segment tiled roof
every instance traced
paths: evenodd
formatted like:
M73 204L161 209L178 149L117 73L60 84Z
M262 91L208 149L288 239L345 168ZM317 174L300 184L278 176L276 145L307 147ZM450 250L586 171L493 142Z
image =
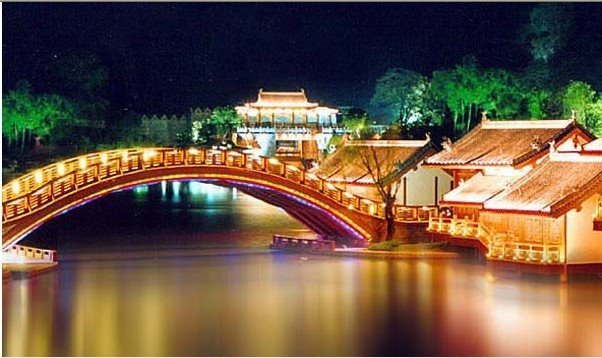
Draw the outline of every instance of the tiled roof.
M543 213L558 217L571 209L574 203L577 203L596 193L602 193L602 156L583 155L577 157L573 154L553 153L550 157L545 159L542 163L522 178L513 183L509 188L484 203L484 210L522 211Z
M444 204L462 203L467 204L481 204L495 195L501 192L509 186L513 182L519 178L521 174L513 175L485 175L482 173L478 173L466 181L461 183L454 189L444 195L441 203Z
M319 176L333 182L340 182L364 184L374 184L373 180L362 160L363 156L374 167L375 162L379 162L383 176L394 171L396 177L402 176L432 151L429 141L381 140L371 140L369 141L352 141L346 143L322 163L315 173ZM376 161L372 158L376 155Z
M500 121L494 121L488 120L483 122L457 142L452 144L448 150L444 150L427 159L425 164L444 166L515 166L535 156L541 154L549 148L549 142L553 140L557 142L564 138L576 129L581 130L580 126L573 121L567 120ZM586 136L590 136L587 132L583 132Z
M314 103L308 102L307 98L304 91L296 92L268 92L261 90L259 91L257 101L251 104L251 106L256 107L317 107L318 103Z

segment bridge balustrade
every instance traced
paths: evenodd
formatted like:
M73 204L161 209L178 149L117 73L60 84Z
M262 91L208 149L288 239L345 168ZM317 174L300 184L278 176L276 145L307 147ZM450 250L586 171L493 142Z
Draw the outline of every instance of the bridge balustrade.
M143 149L134 149L114 150L90 154L70 159L44 167L14 180L2 188L3 212L3 221L11 220L43 207L56 199L92 184L118 176L153 168L177 166L209 166L214 165L243 168L254 171L259 171L286 178L291 181L317 191L351 210L355 210L368 215L384 218L384 208L382 204L345 191L317 176L293 165L284 163L274 158L270 159L233 150L211 149L202 149L147 148ZM423 213L418 208L395 206L394 211L396 221L426 221L431 213L436 213L436 209L431 207Z
M4 252L7 254L19 259L39 261L52 262L56 261L57 257L55 250L48 250L31 247L20 245L13 245Z
M277 249L301 249L313 251L335 251L335 241L329 240L315 239L297 238L288 236L278 235L273 235L272 243L270 248Z

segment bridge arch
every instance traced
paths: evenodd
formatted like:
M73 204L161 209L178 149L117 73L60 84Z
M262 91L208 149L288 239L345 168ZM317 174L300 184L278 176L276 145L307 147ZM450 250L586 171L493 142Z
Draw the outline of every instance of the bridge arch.
M384 220L378 215L380 204L348 193L297 167L276 160L232 150L204 149L145 148L117 150L89 154L53 164L25 175L2 187L3 239L3 249L9 248L45 222L61 214L112 192L164 180L200 180L237 188L264 201L280 207L319 234L333 236L341 236L368 241L378 237L383 232Z

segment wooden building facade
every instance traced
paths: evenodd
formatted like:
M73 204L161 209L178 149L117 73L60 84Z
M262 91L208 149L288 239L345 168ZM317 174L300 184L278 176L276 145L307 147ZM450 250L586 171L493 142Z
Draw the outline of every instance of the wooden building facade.
M428 228L431 233L481 244L490 259L526 263L549 264L579 264L602 263L602 163L601 143L573 120L555 121L521 121L503 122L485 121L459 141L426 160L427 165L433 168L445 168L453 172L454 189L444 195L439 204L452 207L451 217L432 218Z

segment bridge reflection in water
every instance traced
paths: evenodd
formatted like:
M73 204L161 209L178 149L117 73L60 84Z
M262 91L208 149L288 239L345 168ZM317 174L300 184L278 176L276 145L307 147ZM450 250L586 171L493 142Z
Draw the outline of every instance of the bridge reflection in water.
M281 210L232 189L197 183L166 184L162 195L161 184L112 194L48 222L29 236L30 244L53 232L62 252L68 253L57 271L28 280L12 281L3 285L3 355L66 356L70 355L171 356L271 355L275 356L440 355L602 355L598 334L602 303L599 299L602 281L573 279L561 284L556 277L545 278L492 271L483 266L456 260L369 260L286 254L266 254L250 249L267 243L272 234L302 229ZM194 248L202 248L192 255L169 249L171 244L189 252ZM233 242L246 250L223 246ZM173 189L179 189L178 201Z

